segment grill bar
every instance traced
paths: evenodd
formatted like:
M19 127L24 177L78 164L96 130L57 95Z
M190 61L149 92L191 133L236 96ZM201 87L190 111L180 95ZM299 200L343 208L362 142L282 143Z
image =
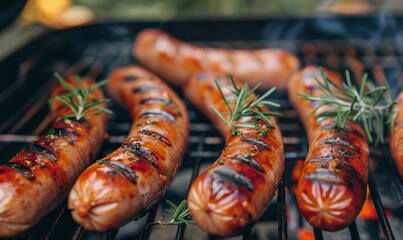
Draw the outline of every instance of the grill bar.
M370 77L375 76L377 80L382 73L389 79L394 91L402 88L403 84L390 76L395 75L402 70L399 66L403 61L399 52L403 48L403 44L397 45L395 52L391 53L398 63L393 65L391 60L387 61L388 56L381 51L372 53L367 49L374 48L373 44L362 44L362 42L348 43L341 41L316 41L308 42L294 41L232 41L200 42L205 45L229 47L278 47L288 49L297 53L304 65L312 63L329 66L336 70L351 69L353 77L358 83L361 72L370 70ZM130 44L134 36L130 36L129 40L117 40L85 41L81 42L81 48L75 43L76 50L63 56L59 60L49 59L45 59L48 65L53 60L57 62L46 69L37 69L41 61L37 59L24 74L22 81L30 80L33 72L33 76L46 76L41 79L49 79L54 69L66 69L64 74L75 74L91 76L98 79L106 78L112 67L129 64L133 62L130 56ZM191 119L189 143L189 153L185 156L187 162L192 162L191 173L188 184L190 184L198 174L201 164L207 164L215 160L220 153L224 142L213 127L197 112L188 103L189 115ZM305 159L308 147L306 137L302 127L298 120L298 115L288 102L284 94L279 94L277 97L282 106L283 118L279 119L280 127L284 136L286 162L292 166L294 161ZM3 146L29 142L49 124L50 117L42 118L36 130L27 132L24 128L32 122L31 118L43 113L47 101L40 101L33 105L37 109L24 118L21 123L9 134L1 132L0 137L0 154L7 150ZM282 178L278 190L277 205L278 222L277 233L280 239L288 239L288 229L292 224L287 225L286 210L287 212L285 186L290 187L289 175L285 174ZM106 140L100 156L115 148L125 137L131 122L130 118L126 116L121 119L117 117L111 120L110 139ZM370 190L378 216L380 225L384 233L386 239L394 239L390 225L384 211L376 185L371 174L369 180ZM140 233L141 239L150 239L153 232L161 229L146 225L154 221L159 211L159 203L149 211L144 230ZM42 236L53 236L59 224L64 224L60 221L63 211L60 211L50 222L50 227L44 229L46 233ZM71 239L86 239L86 230L76 224L72 226ZM349 228L349 233L352 239L359 239L360 226L353 223ZM187 237L186 226L177 226L175 239L183 239ZM115 239L120 231L115 230L103 233L104 239ZM243 235L243 239L254 239L258 229L251 229ZM315 239L323 239L323 233L318 229L314 229ZM32 106L31 102L26 102L22 108L28 109ZM28 114L24 111L20 111L14 119ZM44 89L31 95L42 96ZM14 93L19 94L19 87L14 87ZM0 99L7 100L8 96L1 95ZM35 234L27 234L36 240ZM208 239L217 239L213 235ZM287 164L287 172L291 169ZM299 225L303 227L303 219ZM382 47L389 44L381 44ZM3 126L4 130L9 128ZM301 218L300 213L297 218Z
M150 239L151 233L153 226L154 225L150 225L151 223L155 221L158 210L160 203L158 203L152 207L149 211L147 219L145 228L141 236L141 238L142 240L146 240Z
M199 173L200 167L201 158L196 158L193 166L190 180L188 188L188 192L190 188L193 181L195 180ZM184 239L185 232L186 230L186 225L184 224L180 224L182 225L179 225L177 230L175 240L179 240ZM200 138L200 140L197 149L199 150L197 151L202 151L203 149L204 144L203 144L205 137L203 133L201 133Z
M355 220L349 227L349 228L351 239L358 240L360 240L360 237L357 227Z
M288 239L287 228L286 206L286 196L284 180L284 174L283 174L280 181L278 189L278 229L279 239L282 240L286 240Z
M321 230L316 228L314 228L314 232L315 240L323 240L323 235Z
M385 237L388 240L393 240L395 239L387 217L381 200L378 192L376 183L371 173L369 173L368 180L368 184L370 191L371 196L378 216L379 222L380 224Z

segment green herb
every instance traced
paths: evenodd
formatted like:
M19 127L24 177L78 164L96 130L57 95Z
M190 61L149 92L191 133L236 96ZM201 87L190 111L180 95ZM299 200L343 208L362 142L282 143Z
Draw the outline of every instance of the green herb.
M319 104L308 116L316 113L321 107L329 106L332 108L314 116L321 121L335 116L335 121L332 127L344 128L348 120L355 121L361 121L369 141L373 142L372 134L375 134L375 144L383 143L384 127L385 124L389 124L392 132L394 127L397 113L394 98L386 81L384 81L384 86L375 87L372 83L367 81L367 74L365 74L358 90L353 84L348 71L346 71L346 82L340 86L331 81L321 68L321 74L324 81L322 82L317 79L321 93L319 96L313 96L303 93L298 94L305 99Z
M187 207L187 200L185 199L177 206L172 202L168 200L166 202L170 207L171 208L164 210L171 215L172 215L172 219L168 221L163 221L163 220L165 216L163 215L158 221L148 224L151 225L159 225L163 228L164 225L182 225L182 224L186 225L187 229L188 229L190 238L193 239L192 233L191 232L190 225L195 223L191 218L189 209Z
M55 77L57 78L59 82L68 92L63 95L57 96L49 100L50 104L55 101L59 101L65 105L70 108L73 114L66 114L62 116L63 119L74 118L78 121L82 118L99 114L103 112L108 114L112 114L112 111L99 105L109 102L109 99L102 99L100 100L95 98L89 99L89 93L93 90L99 88L107 83L107 80L101 81L85 89L81 88L79 85L80 78L78 77L75 78L75 86L72 86L57 73L55 73Z
M270 127L274 127L268 116L281 116L281 114L276 112L264 112L260 109L265 105L268 105L276 107L280 107L279 103L276 103L266 100L267 97L275 91L275 87L272 88L265 93L261 96L257 95L256 98L250 99L251 96L257 88L259 88L260 84L256 85L256 86L249 90L248 84L244 83L244 88L239 88L236 84L232 76L230 77L232 84L230 90L234 95L234 100L230 101L226 98L217 80L214 81L219 91L222 98L228 109L228 112L220 112L214 107L211 108L217 116L227 125L231 128L231 135L238 135L241 133L236 130L238 128L256 128L260 127L256 124L250 123L244 123L236 124L235 122L241 118L249 116L253 117L257 119L261 119L267 123ZM230 120L227 120L225 116L230 115ZM231 107L231 104L235 106Z

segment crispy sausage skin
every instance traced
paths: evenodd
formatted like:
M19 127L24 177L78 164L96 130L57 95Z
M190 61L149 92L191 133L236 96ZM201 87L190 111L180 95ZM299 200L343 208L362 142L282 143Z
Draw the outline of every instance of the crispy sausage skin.
M64 120L57 120L61 116L65 114L71 114L70 110L59 102L55 102L50 105L50 110L54 117L55 121L50 129L27 147L21 151L7 163L0 167L0 237L9 237L22 233L32 227L44 216L56 207L67 195L79 174L91 163L103 141L108 117L104 114L87 117L77 121L72 119ZM56 85L51 94L52 98L66 91L60 85ZM90 98L103 99L103 94L99 89L95 89L90 94ZM82 80L79 86L86 88L95 82ZM75 85L75 80L72 78L67 80L71 85Z
M68 206L72 211L72 215L75 221L83 225L86 230L103 231L119 227L131 220L136 216L152 206L165 192L173 179L185 152L189 128L188 118L185 106L175 92L159 79L150 73L137 66L129 66L115 69L111 74L107 89L111 96L129 110L134 122L127 138L119 148L85 170L76 182L69 196Z
M211 109L213 105L219 112L229 112L214 82L217 76L213 74L197 74L188 81L184 88L185 95L201 112L205 113L218 129L226 138L226 146L217 161L197 177L192 184L188 197L188 206L193 219L204 231L217 236L227 236L239 234L258 220L270 203L279 182L284 169L284 152L282 135L275 119L271 118L275 128L268 128L267 123L254 117L243 117L236 123L248 123L257 125L259 129L249 128L237 128L238 134L234 137L230 131L229 127L221 122ZM221 77L218 81L228 99L234 96L228 89L232 85L228 78ZM263 111L268 111L265 107L261 107Z
M403 92L401 92L398 97L397 100L397 104L398 114L396 118L396 123L393 131L390 135L390 137L389 142L392 156L395 162L395 164L399 172L401 179L403 179L403 145L401 144L403 141Z
M314 115L307 116L316 106L308 101L300 98L296 93L305 93L316 96L321 94L316 79L323 81L319 68L311 66L305 68L293 76L288 84L289 98L298 112L307 132L310 146L298 184L297 199L300 210L307 221L314 227L330 231L335 231L346 227L353 222L359 213L365 200L368 174L368 161L369 149L363 129L356 123L349 121L344 129L330 128L334 118L319 122ZM333 72L325 71L329 78L337 84L341 84L340 76ZM315 114L328 110L323 108Z
M299 67L299 60L292 54L286 51L274 49L244 50L234 50L204 47L183 42L158 29L146 29L139 33L135 41L133 49L133 53L136 58L146 66L169 81L174 85L181 86L195 72L204 72L206 71L224 75L230 73L240 80L246 82L250 85L255 85L262 82L262 89L267 89L272 86L279 88L285 88L287 81L290 77Z

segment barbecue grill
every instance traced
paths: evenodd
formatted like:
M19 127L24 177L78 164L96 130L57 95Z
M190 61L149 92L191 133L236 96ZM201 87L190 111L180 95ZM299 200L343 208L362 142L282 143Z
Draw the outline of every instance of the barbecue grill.
M136 63L131 54L131 48L135 35L144 28L153 27L161 28L186 41L214 47L237 48L258 48L269 47L286 49L296 54L303 65L318 64L339 71L350 70L357 83L365 71L378 84L386 76L394 94L403 88L402 68L403 60L403 43L398 26L403 22L403 18L396 16L384 18L373 15L357 17L335 17L271 19L224 19L158 22L134 22L102 23L60 31L46 32L0 62L0 82L3 87L0 91L0 154L2 165L25 145L45 130L51 121L48 111L47 101L51 87L54 83L53 72L57 71L64 75L83 75L99 80L105 79L114 67ZM188 149L173 183L161 201L143 216L136 219L124 227L104 233L97 233L86 231L74 222L64 202L29 231L15 239L188 239L189 235L185 226L172 226L164 228L148 225L157 220L164 211L166 198L178 203L187 196L187 189L201 170L217 159L224 144L223 139L207 119L185 100L191 122ZM303 227L311 229L298 212L292 190L291 171L296 161L305 159L308 147L306 135L295 111L288 101L286 92L278 91L272 99L279 103L284 116L278 119L285 141L286 170L279 187L277 196L261 219L254 227L235 239L297 239L297 230ZM348 229L333 233L323 232L319 229L313 229L315 239L399 239L403 234L403 186L391 159L388 146L384 145L372 149L372 162L369 187L379 220L369 220L357 219ZM127 112L112 102L109 107L116 113L110 117L108 131L110 138L105 141L98 157L104 156L118 147L130 130L131 120ZM195 227L191 228L194 239L218 239L205 233Z

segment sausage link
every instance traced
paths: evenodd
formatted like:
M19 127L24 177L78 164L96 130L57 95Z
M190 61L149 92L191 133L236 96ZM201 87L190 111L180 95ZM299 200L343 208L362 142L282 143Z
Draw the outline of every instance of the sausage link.
M206 114L213 123L226 138L226 146L217 161L198 176L192 184L188 197L188 206L193 219L204 231L217 236L227 236L239 234L258 220L270 203L279 182L284 169L284 155L282 135L275 119L271 117L274 128L269 128L265 122L255 117L243 117L235 123L243 123L256 124L259 128L238 128L236 137L232 135L229 127L221 122L210 108L214 107L221 112L229 112L213 80L218 79L219 83L228 99L233 97L229 89L232 85L228 78L218 77L213 74L197 74L190 79L184 87L185 96L201 111ZM261 111L268 111L264 106ZM253 95L251 99L257 97Z
M239 49L235 50L204 47L183 42L158 29L146 29L139 33L135 41L133 49L133 53L136 58L146 66L166 79L173 85L181 86L194 72L213 72L219 74L226 74L230 73L240 80L254 86L259 83L262 83L262 88L267 89L273 86L280 88L285 88L287 81L290 77L299 67L299 61L294 55L286 51L275 49L243 50Z
M304 124L308 137L310 147L299 179L297 191L297 203L305 219L314 227L330 231L335 231L346 227L353 222L359 213L365 200L368 174L368 160L369 150L364 131L356 122L348 121L344 129L329 127L335 122L334 118L320 122L314 115L306 116L315 109L316 105L299 97L296 93L304 93L315 96L322 95L316 79L323 81L319 68L311 66L303 69L292 77L288 86L289 97ZM325 71L329 78L337 84L341 85L341 79L335 72ZM329 108L321 108L316 114L329 110Z
M403 145L401 144L403 141L403 92L401 92L398 97L397 100L397 104L398 114L396 118L396 121L394 129L392 133L390 134L389 141L391 153L401 178L403 179Z
M85 170L76 182L69 196L68 206L72 211L72 215L75 221L83 225L86 230L103 231L119 227L126 223L152 206L165 192L172 181L185 152L189 128L188 118L185 106L175 92L159 79L152 74L136 66L116 68L110 75L110 83L106 86L110 95L128 109L133 119L133 124L128 137L119 148Z
M32 142L29 146L22 150L6 164L0 167L0 237L9 237L22 233L32 227L44 216L56 207L67 195L77 177L92 162L103 141L108 117L104 113L84 118L78 121L72 119L60 120L60 116L73 113L67 107L59 102L53 102L50 106L51 115L56 119L51 128L37 140ZM89 98L103 99L103 94L98 88L90 93ZM63 94L65 90L59 84L52 91L52 97ZM79 84L83 88L87 88L95 82L82 80ZM71 85L75 86L75 82L73 78L67 80Z

